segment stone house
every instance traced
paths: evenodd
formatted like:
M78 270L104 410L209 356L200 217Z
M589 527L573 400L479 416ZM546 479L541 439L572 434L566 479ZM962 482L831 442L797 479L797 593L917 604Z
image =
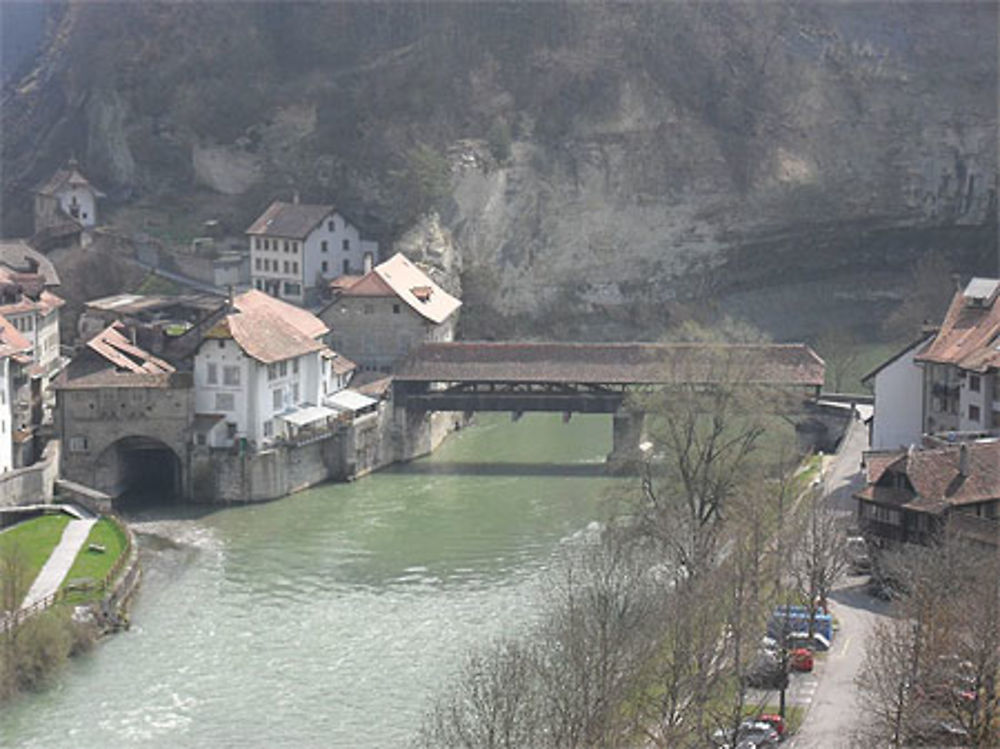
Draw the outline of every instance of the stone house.
M939 328L923 335L863 378L875 386L875 411L872 424L871 444L873 448L886 449L920 443L923 434L957 433L1000 434L1000 301L1000 279L973 278L964 289L956 293Z
M339 276L360 273L373 265L378 251L377 243L363 239L358 230L330 205L302 204L295 200L292 204L275 200L247 230L250 247L250 275L252 288L301 306L314 305L325 290L328 281Z
M233 298L231 311L205 333L194 357L195 412L199 421L195 436L196 444L212 447L238 447L252 451L261 448L304 428L335 420L340 412L323 404L324 400L346 384L353 367L351 363L328 348L324 341L329 329L317 316L255 289Z
M174 366L135 345L122 323L114 323L88 341L55 381L54 433L63 445L61 467L63 476L114 496L130 490L140 490L170 497L185 497L190 494L187 484L191 419L194 408L194 392L189 374L178 372Z
M65 167L57 171L44 183L36 188L35 193L34 214L36 235L45 229L56 228L68 223L74 223L84 228L90 228L96 226L98 218L97 201L105 195L93 186L81 172L77 160L72 157Z
M865 453L866 487L854 495L858 503L859 526L873 538L891 542L929 543L948 526L972 542L996 546L1000 529L1000 440L989 439L956 443L929 442L927 446L912 446L905 450L875 451Z
M321 310L320 316L332 331L332 346L367 371L390 372L395 364L416 347L425 342L445 342L453 340L461 302L443 290L427 275L402 254L398 253L349 285L335 289L334 300Z

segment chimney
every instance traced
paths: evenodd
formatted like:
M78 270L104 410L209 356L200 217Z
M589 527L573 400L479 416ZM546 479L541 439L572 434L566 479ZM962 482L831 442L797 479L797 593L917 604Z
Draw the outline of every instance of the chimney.
M951 279L954 287L957 292L963 291L964 287L962 283L962 276L958 273L951 273Z
M293 191L292 202L294 204L299 204L300 200L299 190L295 190Z
M968 477L970 472L969 465L969 452L967 444L962 443L959 448L959 462L958 466L959 474L963 477Z
M367 274L372 271L373 263L373 258L372 253L365 253L363 260L363 273Z

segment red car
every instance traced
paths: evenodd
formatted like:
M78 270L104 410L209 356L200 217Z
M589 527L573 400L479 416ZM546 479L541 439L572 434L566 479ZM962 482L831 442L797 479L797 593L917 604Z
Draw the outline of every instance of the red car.
M803 672L812 672L814 665L814 659L813 654L808 648L797 648L789 651L789 665L792 670Z
M782 739L784 738L786 726L783 718L777 714L761 714L757 716L756 721L766 723L768 723Z

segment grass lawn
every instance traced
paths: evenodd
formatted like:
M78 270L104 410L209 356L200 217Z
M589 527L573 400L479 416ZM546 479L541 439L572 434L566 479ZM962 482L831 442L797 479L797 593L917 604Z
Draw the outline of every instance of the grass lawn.
M153 295L174 296L182 292L180 286L173 281L153 273L149 273L140 285L135 289L134 294Z
M124 533L109 519L101 518L94 526L62 584L65 588L70 581L86 578L99 582L106 576L125 549L126 541ZM89 550L91 543L105 548L104 552Z
M23 556L23 562L25 566L25 593L37 576L53 549L58 543L70 519L67 515L60 513L38 517L22 522L0 534L0 557L13 547L17 547Z

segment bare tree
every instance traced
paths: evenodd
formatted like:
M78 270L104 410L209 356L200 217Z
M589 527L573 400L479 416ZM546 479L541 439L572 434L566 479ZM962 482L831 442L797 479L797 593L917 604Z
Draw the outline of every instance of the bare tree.
M814 347L826 364L827 385L835 392L844 392L845 386L857 386L857 382L848 382L847 378L849 374L853 372L860 358L861 352L856 336L848 329L839 326L826 328L815 341Z
M806 511L798 528L794 531L796 539L792 545L790 569L800 592L806 596L810 607L810 634L813 629L814 618L817 608L826 611L829 594L848 566L846 551L846 534L840 517L826 505L821 488L818 484L811 488L807 501Z

